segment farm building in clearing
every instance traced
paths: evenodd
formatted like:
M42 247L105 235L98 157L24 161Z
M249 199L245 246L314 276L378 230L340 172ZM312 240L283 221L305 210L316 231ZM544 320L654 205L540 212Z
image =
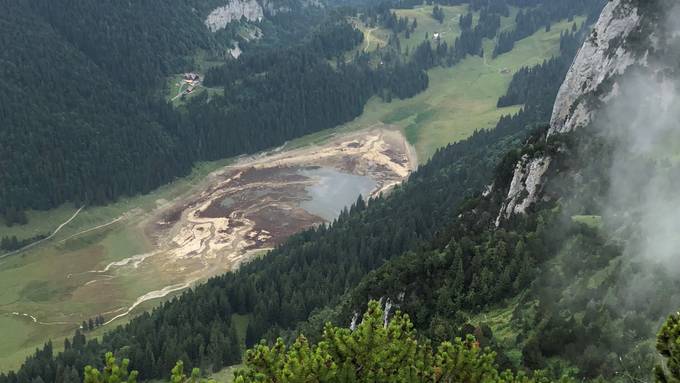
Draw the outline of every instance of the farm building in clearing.
M198 81L200 80L200 76L198 74L191 72L186 72L188 73L184 73L183 79L188 82L191 81L191 82Z

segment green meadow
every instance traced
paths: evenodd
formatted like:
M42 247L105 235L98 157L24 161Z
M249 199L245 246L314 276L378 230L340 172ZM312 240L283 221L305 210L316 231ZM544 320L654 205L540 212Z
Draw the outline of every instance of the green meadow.
M430 80L428 89L412 98L404 100L394 100L388 104L375 97L366 105L363 115L346 125L356 127L366 126L379 121L397 126L402 129L409 140L416 148L420 161L424 161L431 157L438 148L469 137L475 130L493 128L501 116L516 113L522 106L496 108L498 98L504 94L512 78L513 73L525 66L534 66L559 53L560 33L571 28L572 23L564 21L553 26L549 32L542 30L529 37L518 42L513 50L494 59L490 56L495 42L489 40L485 41L485 57L469 57L451 68L438 67L428 71ZM575 22L582 23L584 18L577 18Z

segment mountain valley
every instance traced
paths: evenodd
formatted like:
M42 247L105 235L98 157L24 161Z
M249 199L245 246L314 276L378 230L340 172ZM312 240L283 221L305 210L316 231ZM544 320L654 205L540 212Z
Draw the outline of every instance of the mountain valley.
M175 8L164 4L52 3L6 3L14 16L1 16L0 38L10 46L0 57L7 63L0 110L0 166L8 170L0 178L0 310L0 383L80 383L153 381L194 382L413 382L588 382L680 381L680 297L677 271L678 87L679 6L670 0L432 0L263 1L192 0ZM113 35L94 28L91 37L75 33L92 27L84 20L66 24L68 16L100 16ZM68 90L66 101L48 97L46 87L70 84L81 73L85 82ZM151 23L141 22L155 7L161 10ZM55 76L70 63L68 76Z

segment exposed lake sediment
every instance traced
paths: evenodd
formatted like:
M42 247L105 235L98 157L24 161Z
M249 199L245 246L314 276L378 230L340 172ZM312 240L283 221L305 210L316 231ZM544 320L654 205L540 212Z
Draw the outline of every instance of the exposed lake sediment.
M276 246L295 233L335 219L344 208L355 202L360 194L366 199L388 190L405 179L418 166L414 152L399 130L378 126L369 129L331 137L323 143L290 150L281 149L266 153L241 158L235 163L215 171L195 186L191 192L164 205L138 224L139 229L149 240L154 249L144 254L134 254L86 273L81 278L88 279L75 293L84 296L97 296L96 290L111 286L134 275L157 283L149 283L149 288L133 302L117 302L114 308L122 311L115 318L124 316L145 301L161 298L196 282L235 269L242 263Z

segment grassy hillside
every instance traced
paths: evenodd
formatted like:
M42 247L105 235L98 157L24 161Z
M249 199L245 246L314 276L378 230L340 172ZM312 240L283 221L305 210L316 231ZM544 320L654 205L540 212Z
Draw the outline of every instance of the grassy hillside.
M191 175L164 186L149 194L120 200L113 204L84 209L49 242L28 251L6 257L0 262L0 331L5 340L0 346L0 370L15 368L32 352L48 338L57 339L70 335L79 323L110 305L108 301L123 297L133 299L149 289L148 282L158 283L151 278L145 283L141 280L131 280L125 286L106 286L106 295L73 297L77 284L68 277L70 273L93 269L104 263L115 261L147 250L151 247L136 229L136 225L146 213L187 191L211 171L227 164L230 160L202 164L196 167ZM29 225L8 227L0 224L0 236L15 235L20 238L28 238L39 233L49 233L72 216L78 210L71 203L49 211L28 211ZM55 323L43 324L37 323L22 313L34 316L38 322L45 317L62 317ZM56 341L57 346L61 346L61 341ZM69 313L79 313L73 317Z
M441 6L445 15L444 23L440 23L432 17L433 6L421 6L410 9L395 10L398 17L406 17L410 20L417 19L417 28L407 39L404 33L400 34L401 44L403 51L407 49L412 52L421 41L427 36L432 39L435 34L439 34L441 38L447 41L453 41L456 37L460 35L459 21L459 17L468 11L468 5L462 5L458 6Z
M429 158L438 148L463 139L472 134L476 130L494 127L501 115L516 113L520 107L497 108L496 104L499 97L505 93L514 72L525 66L533 66L559 53L560 33L571 28L572 23L564 21L553 26L549 32L542 30L529 37L518 42L514 50L492 60L491 55L493 41L485 41L485 49L486 57L469 57L452 68L435 68L429 71L430 85L428 89L412 98L385 103L375 98L368 103L362 116L348 125L361 126L378 121L396 125L403 129L411 143L415 145L421 162ZM574 21L580 25L585 18L578 18ZM418 10L407 10L412 13Z

